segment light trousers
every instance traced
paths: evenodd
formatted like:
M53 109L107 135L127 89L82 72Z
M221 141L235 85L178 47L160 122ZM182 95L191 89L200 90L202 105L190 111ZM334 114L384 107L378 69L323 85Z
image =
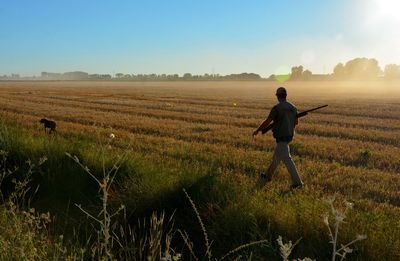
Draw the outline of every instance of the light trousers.
M276 169L281 161L283 161L291 177L293 185L301 185L303 184L291 156L289 147L288 142L277 142L276 148L275 148L271 163L267 171L266 175L268 180L272 180L271 179Z

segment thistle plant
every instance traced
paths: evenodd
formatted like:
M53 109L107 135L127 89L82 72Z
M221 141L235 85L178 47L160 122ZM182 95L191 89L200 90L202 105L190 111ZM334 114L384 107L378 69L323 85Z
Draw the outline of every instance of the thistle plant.
M119 155L117 159L111 168L107 169L105 162L105 150L111 146L111 144L115 138L115 136L112 132L108 137L106 144L100 144L100 150L102 165L102 176L100 177L96 176L87 166L80 162L79 158L68 153L65 154L73 160L96 182L100 189L101 209L98 214L93 214L86 210L80 204L75 204L83 213L96 222L100 226L98 238L100 244L99 248L96 248L94 255L99 257L102 260L114 260L111 249L112 249L112 239L113 237L111 229L111 225L112 219L120 213L125 208L123 204L114 212L110 214L109 207L109 192L116 175L127 155L129 150L126 150L124 154Z
M339 227L343 222L349 210L353 209L354 204L350 202L345 202L345 209L342 211L334 207L334 203L335 199L333 196L331 199L327 200L329 204L331 209L331 213L334 219L333 225L330 224L329 220L329 216L330 215L326 214L323 219L325 224L328 228L330 239L330 243L332 243L332 256L331 260L335 261L337 257L340 257L340 261L345 260L347 254L352 253L353 249L349 247L358 241L366 239L368 237L365 235L357 235L355 239L344 245L342 243L339 248L338 245ZM280 248L280 254L283 260L284 261L289 261L289 257L294 248L298 243L300 239L293 244L291 241L284 243L280 235L277 240L278 244ZM313 260L307 257L303 259L296 259L299 261L311 261Z
M295 246L300 242L301 238L299 239L293 244L292 241L288 241L287 243L284 243L281 236L279 236L277 240L279 246L280 254L283 260L284 261L288 261L289 259L289 257Z
M330 238L330 242L332 245L332 256L331 261L335 261L337 257L340 257L340 260L344 260L348 254L352 253L353 249L349 247L358 241L366 239L368 237L365 235L357 235L355 239L346 244L338 246L338 242L339 228L342 223L344 223L344 220L349 210L353 209L354 204L350 202L345 202L345 209L342 211L334 207L334 203L335 199L334 197L330 199L329 198L328 202L331 208L331 213L334 219L334 223L331 225L329 221L329 216L325 214L324 222L328 229Z

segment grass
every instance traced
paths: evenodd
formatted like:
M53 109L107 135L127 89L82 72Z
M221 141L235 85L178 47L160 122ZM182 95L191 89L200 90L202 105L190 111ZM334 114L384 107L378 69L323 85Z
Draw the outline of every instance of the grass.
M114 90L93 86L15 86L1 89L0 105L3 121L0 131L0 148L8 153L8 166L19 166L16 176L23 176L27 169L25 161L30 158L34 163L46 155L47 159L33 174L32 184L41 185L31 204L39 211L50 211L55 218L51 229L54 235L64 234L65 245L77 240L84 247L91 234L91 223L74 204L79 204L92 214L101 210L98 184L75 162L66 156L65 151L75 156L101 180L103 171L99 142L104 144L112 131L116 137L105 152L105 168L112 168L117 157L130 149L125 161L121 164L109 195L110 211L117 210L122 203L125 207L127 222L133 226L138 220L148 219L155 210L169 217L174 213L174 227L188 234L192 240L194 255L201 256L206 252L203 231L182 189L186 189L196 206L207 233L213 256L220 258L233 249L250 242L268 240L268 245L257 245L238 253L244 257L279 259L280 255L276 240L280 234L284 241L302 239L293 250L292 256L316 258L322 260L331 259L329 235L323 222L323 214L330 210L324 199L336 194L338 201L348 199L356 205L341 228L339 242L349 242L360 233L368 235L368 240L358 243L348 258L356 260L395 260L399 257L400 229L398 221L400 201L398 191L400 163L397 134L400 124L398 103L387 98L374 97L382 102L370 114L367 105L371 102L371 97L357 99L351 102L336 101L321 90L320 100L330 104L329 110L307 116L301 123L292 151L301 174L308 186L301 191L289 192L287 171L281 168L273 182L264 187L258 187L256 176L270 160L274 142L268 136L253 141L249 135L265 113L267 101L256 98L266 90L250 86L258 95L243 96L244 91L236 87L208 87L200 84L198 93L193 93L193 87L121 86L119 82ZM56 136L45 136L36 121L44 115L56 120L59 128ZM191 255L181 237L172 237L171 245L187 259ZM303 101L297 107L306 108L315 106L315 98L303 98L296 93L295 100ZM29 96L23 93L26 88L34 92ZM223 89L224 96L218 96L219 88ZM232 101L238 104L232 108Z

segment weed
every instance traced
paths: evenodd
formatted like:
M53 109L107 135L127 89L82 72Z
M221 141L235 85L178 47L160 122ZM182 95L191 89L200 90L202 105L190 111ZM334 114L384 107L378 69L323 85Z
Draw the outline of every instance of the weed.
M211 244L208 238L208 234L199 212L194 202L184 188L183 191L189 202L192 208L195 213L197 220L200 226L203 233L206 248L203 259L214 260L224 260L241 251L250 247L267 243L267 240L261 240L247 243L237 247L229 251L224 255L220 258L214 258L212 254L211 248ZM179 231L180 234L194 259L199 260L194 253L193 248L193 244L190 240L188 234L181 231Z
M372 155L372 151L371 147L366 147L368 148L362 149L360 150L359 159L360 165L365 166L367 166Z
M340 210L334 207L335 198L331 198L328 202L331 208L331 213L334 219L333 227L332 228L329 221L329 217L327 214L324 218L324 222L328 229L330 238L331 239L330 243L332 244L332 261L336 261L336 257L340 257L343 261L346 257L346 255L352 253L353 249L349 247L358 241L366 239L368 237L365 235L358 235L355 239L344 245L342 243L339 248L339 240L338 238L340 225L343 223L348 211L353 208L353 203L347 202L345 203L345 207L344 211L340 211Z
M126 157L127 153L120 156L110 169L106 169L105 162L105 150L109 147L115 136L112 132L106 144L100 144L101 155L102 159L102 177L98 178L87 166L80 162L79 158L68 153L66 153L67 156L75 161L99 186L101 195L102 207L98 214L91 214L80 205L76 204L79 209L98 224L100 228L98 232L98 240L100 244L94 248L93 255L102 260L113 260L112 250L112 235L111 226L112 218L118 215L125 207L122 205L114 212L110 214L108 202L110 190L116 175L122 163Z

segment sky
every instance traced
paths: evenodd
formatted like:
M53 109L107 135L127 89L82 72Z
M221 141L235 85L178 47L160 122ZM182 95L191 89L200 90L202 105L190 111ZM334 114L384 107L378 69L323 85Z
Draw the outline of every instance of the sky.
M223 74L252 72L264 75L287 73L293 65L301 65L315 73L330 73L338 62L345 62L356 57L377 58L381 67L389 63L400 64L400 0L281 0L277 1L257 0L103 0L35 0L0 0L0 75L18 73L25 76L38 75L43 71L51 72L84 71L91 73L153 73L182 74L188 72L195 74L214 73Z

